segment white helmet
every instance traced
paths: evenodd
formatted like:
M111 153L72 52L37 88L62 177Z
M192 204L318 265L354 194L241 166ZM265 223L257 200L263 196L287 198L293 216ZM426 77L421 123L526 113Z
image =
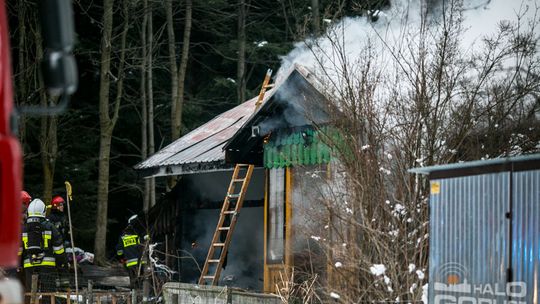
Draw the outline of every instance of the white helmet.
M27 210L28 214L28 217L45 217L46 211L46 207L42 200L38 199L34 199L29 205Z
M136 214L132 216L128 219L128 225L133 225L135 220L137 219L137 214Z

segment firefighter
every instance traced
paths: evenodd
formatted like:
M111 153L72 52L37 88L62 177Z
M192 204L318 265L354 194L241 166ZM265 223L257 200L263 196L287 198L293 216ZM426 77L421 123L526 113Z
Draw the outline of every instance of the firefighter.
M144 270L142 256L145 247L141 244L139 235L136 232L134 226L137 216L135 215L128 220L128 224L119 238L116 248L117 252L117 256L120 261L127 269L130 280L130 289L140 289L141 287L142 280L140 279Z
M16 268L7 270L7 276L17 278L23 285L25 281L24 274L22 270L22 265L23 263L22 256L19 256L19 266ZM25 225L24 224L26 220L26 214L28 206L31 200L31 197L28 192L24 191L21 191L22 212L21 221L21 227Z
M22 223L24 226L24 222L26 219L26 212L29 204L32 199L28 192L25 191L21 191L22 210Z
M47 218L56 228L60 233L64 241L64 245L67 247L70 247L69 240L69 228L67 219L65 213L64 214L65 200L60 196L56 196L52 198L50 205L51 207L50 213Z
M26 223L23 227L22 240L22 247L20 251L23 259L23 266L25 274L25 287L27 291L31 291L32 275L38 273L38 289L41 291L54 291L57 284L65 286L70 283L66 275L68 266L63 244L63 240L61 235L54 225L45 218L46 208L45 204L39 199L34 199L28 206ZM59 281L57 279L58 270L62 276Z
M23 214L25 214L29 204L32 199L30 195L27 191L21 191L21 199L23 207Z
M21 190L22 211L21 222L21 231L24 230L24 226L26 222L27 216L27 210L29 205L32 200L31 196L28 192L23 190L22 192ZM24 275L24 271L22 271L23 261L21 255L20 260L19 266L17 269L17 275L22 285L25 281Z

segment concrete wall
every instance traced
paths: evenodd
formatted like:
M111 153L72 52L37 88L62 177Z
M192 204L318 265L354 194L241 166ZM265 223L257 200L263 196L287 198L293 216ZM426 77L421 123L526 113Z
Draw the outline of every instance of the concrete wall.
M275 295L250 293L244 292L238 289L216 286L204 286L181 283L167 283L163 286L164 304L171 304L233 304L280 304L281 302L279 298Z

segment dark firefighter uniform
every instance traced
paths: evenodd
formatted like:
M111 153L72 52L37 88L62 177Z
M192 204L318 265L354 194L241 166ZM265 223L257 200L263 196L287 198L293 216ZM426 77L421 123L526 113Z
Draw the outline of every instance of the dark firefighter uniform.
M25 273L25 286L27 291L31 290L32 274L39 274L38 288L42 291L53 291L56 286L57 269L60 270L60 274L66 274L67 266L67 261L64 250L63 240L58 230L49 221L42 217L36 217L28 216L27 223L23 226L22 241L22 247L20 251L23 261L23 266ZM28 224L34 222L38 222L41 226L42 243L41 247L42 253L38 255L29 253L32 247L29 241Z
M65 245L69 245L69 234L68 228L69 226L67 222L67 220L63 212L59 212L59 211L53 209L47 218L48 218L49 222L51 222L59 232L63 239Z
M141 258L143 251L143 246L140 242L139 234L138 236L129 225L124 231L120 237L118 243L116 247L117 253L118 258L122 261L127 269L129 275L130 281L130 287L133 289L140 288L139 272L144 267L138 267L142 263Z

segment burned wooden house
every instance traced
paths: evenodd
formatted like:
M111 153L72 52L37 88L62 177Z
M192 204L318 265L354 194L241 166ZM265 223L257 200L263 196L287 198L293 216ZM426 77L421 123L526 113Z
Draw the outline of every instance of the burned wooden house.
M238 217L219 284L272 292L279 281L286 278L288 269L306 264L315 265L312 260L325 254L317 253L316 238L309 235L307 226L324 227L324 221L303 211L309 210L321 189L314 186L323 184L331 173L332 150L322 136L330 118L326 109L327 100L317 88L316 80L307 70L299 66L295 67L264 94L260 107L256 106L257 98L251 99L224 113L172 143L136 166L145 177L165 177L176 176L178 182L165 199L154 207L150 213L154 237L168 254L166 259L168 264L179 273L179 281L197 283L216 229L225 195L228 193L235 164L253 164L254 168L245 196L242 210L234 216Z

